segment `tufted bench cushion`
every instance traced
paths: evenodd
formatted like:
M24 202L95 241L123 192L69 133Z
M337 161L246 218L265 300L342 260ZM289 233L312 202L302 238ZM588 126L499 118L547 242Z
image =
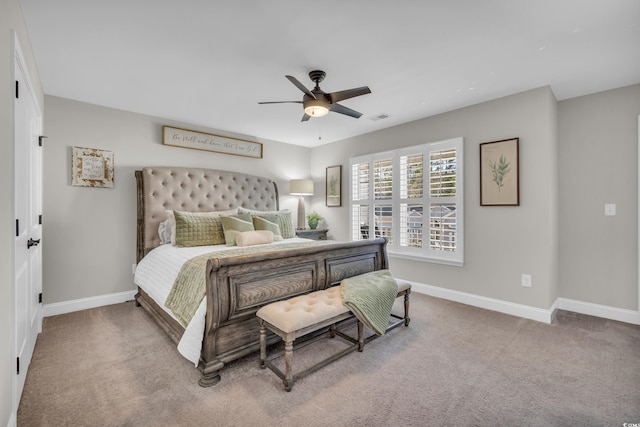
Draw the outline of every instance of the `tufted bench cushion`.
M291 333L322 322L326 320L349 312L349 309L342 304L341 292L339 285L328 289L314 292L270 304L259 309L256 315L260 318L272 325L277 327L281 331L287 333Z
M404 294L406 292L411 289L411 284L405 280L399 279L396 278L396 282L398 285L398 296L400 296L400 294Z

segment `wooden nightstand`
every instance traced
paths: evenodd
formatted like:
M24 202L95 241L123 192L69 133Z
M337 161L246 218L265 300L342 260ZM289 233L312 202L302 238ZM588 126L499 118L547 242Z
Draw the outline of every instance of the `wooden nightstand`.
M297 229L296 232L297 237L305 238L315 240L327 240L327 235L328 229Z

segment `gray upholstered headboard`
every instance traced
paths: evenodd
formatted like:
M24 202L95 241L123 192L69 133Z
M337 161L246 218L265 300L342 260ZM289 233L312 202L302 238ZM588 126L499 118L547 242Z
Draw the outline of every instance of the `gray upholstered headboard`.
M160 244L158 229L160 223L166 219L166 210L203 211L218 211L241 207L260 210L279 210L278 192L276 183L269 179L242 173L207 169L176 167L147 167L135 172L137 187L137 226L137 260L139 261L146 253Z

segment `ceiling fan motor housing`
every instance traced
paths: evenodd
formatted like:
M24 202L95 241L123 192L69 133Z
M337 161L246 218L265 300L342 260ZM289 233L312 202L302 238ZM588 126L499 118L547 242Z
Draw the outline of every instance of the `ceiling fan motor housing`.
M315 82L316 86L311 92L316 98L305 94L303 98L303 107L306 114L313 117L320 117L325 115L328 113L331 102L325 92L320 89L319 83L323 81L326 75L325 71L319 70L314 70L309 72L310 79Z

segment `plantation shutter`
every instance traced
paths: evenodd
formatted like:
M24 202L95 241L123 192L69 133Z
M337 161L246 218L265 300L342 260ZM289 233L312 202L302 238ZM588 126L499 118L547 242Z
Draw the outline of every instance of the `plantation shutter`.
M449 140L409 147L387 152L361 156L350 159L351 169L351 237L355 240L384 236L390 240L387 247L389 255L427 260L456 265L463 265L463 155L463 138Z

